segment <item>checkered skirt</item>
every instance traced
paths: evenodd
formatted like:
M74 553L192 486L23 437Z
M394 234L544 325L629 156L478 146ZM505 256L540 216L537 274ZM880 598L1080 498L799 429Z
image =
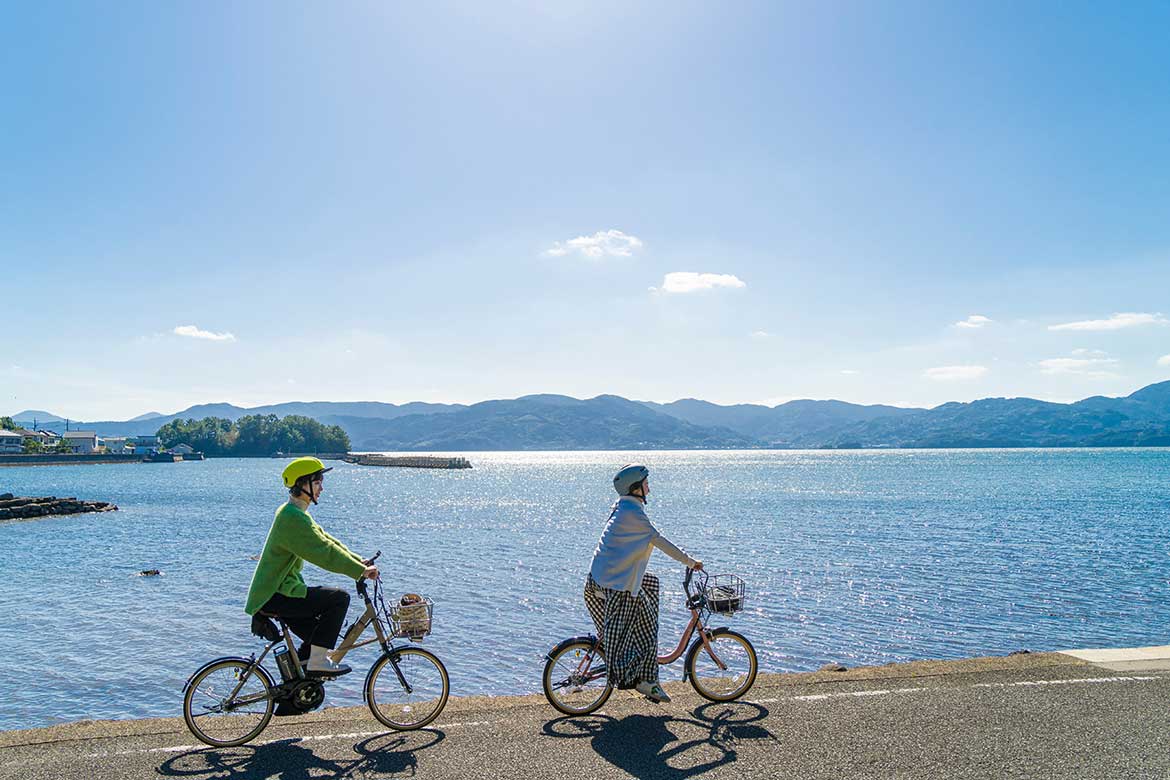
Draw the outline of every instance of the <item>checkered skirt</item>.
M645 573L639 594L634 594L621 590L603 588L597 584L590 574L587 578L584 590L584 600L602 640L602 648L607 664L609 683L620 689L634 688L641 681L654 683L658 682L657 643L660 585L657 575Z

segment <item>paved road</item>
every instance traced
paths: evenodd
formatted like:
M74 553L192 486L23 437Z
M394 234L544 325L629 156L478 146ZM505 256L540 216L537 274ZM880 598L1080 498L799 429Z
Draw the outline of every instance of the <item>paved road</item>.
M235 749L208 749L197 744L179 719L81 723L36 730L0 733L0 778L360 778L419 776L425 778L806 778L1162 778L1169 777L1170 670L1115 671L1065 655L1038 654L995 659L920 663L808 675L762 676L747 701L728 705L707 704L676 682L667 687L676 698L670 705L654 705L632 694L618 693L598 716L563 720L539 696L453 699L433 729L410 733L385 733L362 708L334 709L297 718L276 720L255 744Z

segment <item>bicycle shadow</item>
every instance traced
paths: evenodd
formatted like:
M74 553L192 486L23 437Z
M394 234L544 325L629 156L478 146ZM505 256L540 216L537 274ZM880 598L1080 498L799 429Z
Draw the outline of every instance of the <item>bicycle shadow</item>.
M365 777L373 775L415 775L418 771L417 753L437 745L447 737L443 732L433 729L422 729L408 734L390 733L366 739L353 745L354 759L334 760L317 755L298 738L268 742L255 746L243 746L232 748L209 748L186 752L168 759L156 769L156 773L165 777L258 779L303 780L326 777Z
M764 707L753 703L734 702L725 704L706 704L694 709L694 719L633 714L619 720L607 715L558 718L545 724L542 730L545 735L561 739L589 738L593 749L600 757L634 777L674 780L693 777L739 760L737 746L751 740L780 741L759 723L771 713ZM692 738L686 732L699 732Z

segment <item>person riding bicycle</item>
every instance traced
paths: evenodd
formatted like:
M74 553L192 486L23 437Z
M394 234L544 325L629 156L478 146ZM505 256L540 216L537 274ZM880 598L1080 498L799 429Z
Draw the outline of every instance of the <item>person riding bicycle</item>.
M659 578L645 571L653 548L657 547L671 557L692 569L702 570L702 562L691 557L661 534L650 521L645 510L649 489L649 468L640 464L629 464L614 476L613 483L619 498L613 507L594 553L584 592L584 600L601 637L610 683L621 689L634 688L652 701L669 703L670 699L658 683L658 644Z
M326 532L307 512L310 502L316 505L322 493L324 474L330 470L315 456L294 459L283 471L282 478L291 498L277 510L252 579L245 607L247 614L255 616L259 613L280 617L303 642L299 650L301 661L308 660L307 671L313 675L336 676L351 671L349 665L336 663L326 654L336 645L350 602L349 592L336 588L306 585L301 573L304 560L354 580L379 578L378 570Z

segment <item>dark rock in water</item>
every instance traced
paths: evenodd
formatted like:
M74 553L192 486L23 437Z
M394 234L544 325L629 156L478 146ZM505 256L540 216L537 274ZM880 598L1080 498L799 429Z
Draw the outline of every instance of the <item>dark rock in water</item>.
M162 574L160 570L156 569L147 569L139 572L137 576L161 576Z
M117 510L117 506L105 501L85 501L72 497L67 498L47 497L15 497L9 493L0 495L0 520L28 519L45 516L71 514L89 512L101 512Z
M254 555L248 556L248 559L254 561L259 561L261 556L262 555L256 554Z
M849 670L846 666L836 663L828 663L821 667L818 671L823 672L844 672Z
M1027 649L1020 649L1009 653L1009 656L1026 655L1031 654L1031 651Z

